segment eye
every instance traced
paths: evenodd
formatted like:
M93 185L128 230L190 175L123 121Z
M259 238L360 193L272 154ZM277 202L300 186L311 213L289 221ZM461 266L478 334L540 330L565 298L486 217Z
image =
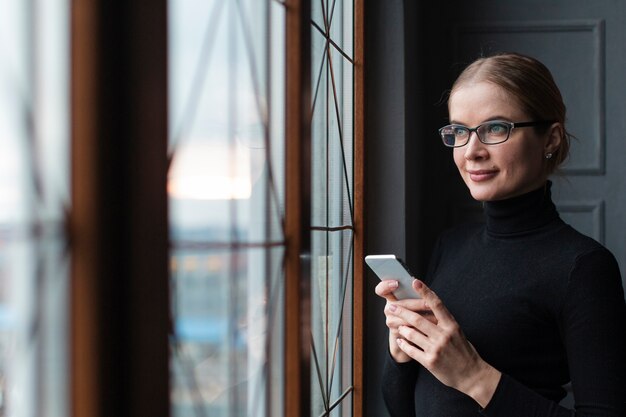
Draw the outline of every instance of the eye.
M454 135L457 137L463 137L467 136L469 132L468 129L462 126L453 126L454 131Z
M505 123L499 122L493 122L495 123L491 123L487 124L486 129L488 134L494 136L506 136L509 130L509 125Z
M454 134L454 128L451 126L444 126L440 131L442 135L450 135Z

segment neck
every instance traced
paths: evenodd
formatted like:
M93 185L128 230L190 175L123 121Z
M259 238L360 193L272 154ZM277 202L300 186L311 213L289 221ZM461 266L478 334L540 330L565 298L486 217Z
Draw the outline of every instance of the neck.
M546 225L559 217L551 198L551 182L548 181L539 188L528 193L505 200L485 202L485 211L487 232L494 235L505 235L516 234L531 231Z

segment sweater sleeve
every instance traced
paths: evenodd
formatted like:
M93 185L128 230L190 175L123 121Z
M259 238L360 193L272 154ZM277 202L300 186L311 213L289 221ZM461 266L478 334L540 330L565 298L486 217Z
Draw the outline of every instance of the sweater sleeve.
M414 361L403 363L396 362L388 351L385 360L382 378L382 392L384 401L391 417L415 417L415 385L419 369L419 365Z
M575 410L568 410L534 392L504 374L491 401L481 413L487 417L547 417L584 416L621 417L626 416L626 307L619 269L614 257L608 250L602 248L591 251L579 256L570 274L570 279L560 314L561 333L567 355L575 403Z
M415 417L415 385L420 366L417 362L413 361L402 363L396 362L391 355L388 347L384 365L381 387L384 401L391 417ZM425 276L421 278L430 283L437 267L441 256L441 235L436 241L430 259L428 270Z

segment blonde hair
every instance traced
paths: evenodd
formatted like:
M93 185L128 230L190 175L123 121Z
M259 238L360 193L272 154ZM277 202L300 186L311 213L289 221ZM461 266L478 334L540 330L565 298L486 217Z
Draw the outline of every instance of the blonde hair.
M485 81L490 82L500 87L516 99L525 113L533 120L554 120L563 126L561 142L559 146L548 161L548 173L552 173L567 159L572 135L565 129L566 109L561 93L554 80L551 73L543 63L531 57L515 53L501 53L492 56L479 58L464 69L453 84L450 95L462 86L468 83ZM546 126L536 128L538 133L546 132Z

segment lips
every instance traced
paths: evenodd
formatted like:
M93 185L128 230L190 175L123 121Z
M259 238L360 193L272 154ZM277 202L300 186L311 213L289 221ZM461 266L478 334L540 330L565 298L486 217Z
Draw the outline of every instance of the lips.
M487 181L493 178L498 174L498 170L466 170L469 175L471 180L475 182L478 182Z

